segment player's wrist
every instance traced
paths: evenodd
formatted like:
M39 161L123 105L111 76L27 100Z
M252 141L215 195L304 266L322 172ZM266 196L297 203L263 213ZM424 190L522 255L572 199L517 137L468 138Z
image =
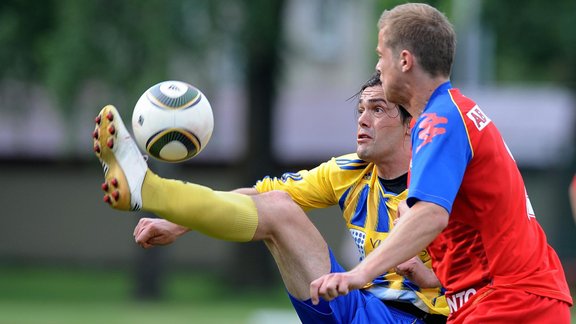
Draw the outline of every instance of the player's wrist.
M353 277L356 288L360 288L371 282L374 278L378 276L375 272L370 266L365 263L360 263L359 265L350 271L350 273Z
M179 237L185 234L190 231L190 229L184 226L179 225L175 224L176 226L174 230L174 233Z

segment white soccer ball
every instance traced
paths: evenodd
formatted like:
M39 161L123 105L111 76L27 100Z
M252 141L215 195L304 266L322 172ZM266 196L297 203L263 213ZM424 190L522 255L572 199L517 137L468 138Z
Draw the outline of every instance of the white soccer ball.
M132 124L135 139L140 148L154 158L167 162L182 162L195 156L205 148L211 137L214 125L212 108L208 100L200 90L187 83L179 81L164 81L153 86L143 93L137 102L133 111Z

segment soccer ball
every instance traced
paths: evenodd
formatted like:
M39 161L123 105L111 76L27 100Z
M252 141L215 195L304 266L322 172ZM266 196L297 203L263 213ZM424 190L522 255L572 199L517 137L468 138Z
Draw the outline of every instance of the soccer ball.
M133 111L132 124L135 139L140 148L151 156L165 162L181 162L193 158L205 148L211 137L214 125L212 108L208 100L200 90L187 83L179 81L164 81L153 86L143 93L137 102Z

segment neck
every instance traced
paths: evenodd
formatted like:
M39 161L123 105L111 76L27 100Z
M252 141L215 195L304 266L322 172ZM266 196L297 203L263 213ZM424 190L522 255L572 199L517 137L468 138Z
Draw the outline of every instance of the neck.
M397 178L402 175L408 172L408 168L410 163L411 151L409 148L411 147L411 143L409 141L403 144L406 146L397 149L396 153L384 160L375 163L377 171L377 173L380 178L388 180Z
M383 169L379 166L377 166L378 176L379 177L386 180L390 180L395 179L403 175L408 172L407 168L406 167L394 170L391 170Z
M421 114L425 108L433 92L442 84L449 80L447 77L438 77L434 78L426 77L419 78L415 78L416 82L412 84L410 91L411 95L406 108L413 118L418 118Z

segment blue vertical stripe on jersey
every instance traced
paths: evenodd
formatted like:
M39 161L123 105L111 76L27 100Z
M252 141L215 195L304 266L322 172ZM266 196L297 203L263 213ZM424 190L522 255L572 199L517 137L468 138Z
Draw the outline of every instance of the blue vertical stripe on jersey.
M344 211L345 206L345 202L349 194L352 187L349 187L340 198L338 203L341 210Z
M378 222L376 230L377 232L381 232L385 233L389 232L390 228L388 211L386 203L388 199L385 197L383 197L381 191L379 195L378 216Z
M369 185L365 185L362 189L358 198L356 208L350 222L353 225L361 227L365 227L367 215L367 206L368 196L370 188Z

